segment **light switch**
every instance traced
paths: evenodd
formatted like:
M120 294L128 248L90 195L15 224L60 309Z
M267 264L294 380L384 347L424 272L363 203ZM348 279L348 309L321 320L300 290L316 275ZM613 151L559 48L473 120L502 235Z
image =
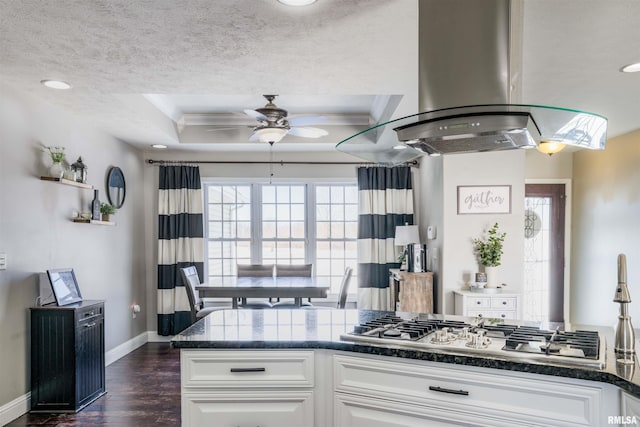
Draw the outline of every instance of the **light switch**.
M428 240L432 240L436 239L436 227L434 226L428 226L427 229L427 238Z
M0 253L0 270L6 270L7 268L7 257L6 253Z

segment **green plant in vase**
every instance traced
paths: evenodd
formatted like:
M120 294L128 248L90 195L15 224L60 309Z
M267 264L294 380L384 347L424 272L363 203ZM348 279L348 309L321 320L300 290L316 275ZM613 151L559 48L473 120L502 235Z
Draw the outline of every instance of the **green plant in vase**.
M43 148L48 152L52 162L52 164L49 168L49 176L56 178L62 178L64 174L64 167L63 163L65 160L65 156L64 147L56 146L47 146Z
M110 215L115 214L116 210L116 208L112 205L108 203L101 203L100 206L100 212L102 216L102 220L105 221L109 221L110 219Z
M477 238L473 239L474 251L478 258L480 264L484 266L485 273L487 274L487 283L486 287L498 287L495 278L495 267L501 266L501 258L503 254L503 246L506 235L506 232L499 233L499 224L496 222L491 229L488 230L486 238Z

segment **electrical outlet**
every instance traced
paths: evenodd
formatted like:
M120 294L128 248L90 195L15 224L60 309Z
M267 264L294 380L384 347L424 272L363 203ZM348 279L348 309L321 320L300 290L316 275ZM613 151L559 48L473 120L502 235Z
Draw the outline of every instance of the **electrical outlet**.
M7 257L6 253L0 253L0 270L6 270L7 268Z
M428 240L432 240L436 239L436 226L431 226L431 225L427 227L427 238Z

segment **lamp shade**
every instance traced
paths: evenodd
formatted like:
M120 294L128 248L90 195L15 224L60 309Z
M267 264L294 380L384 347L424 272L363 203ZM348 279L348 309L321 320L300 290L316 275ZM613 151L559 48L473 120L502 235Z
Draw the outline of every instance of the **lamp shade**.
M288 131L286 128L274 127L264 127L255 130L255 132L258 136L259 141L268 143L273 142L278 142L286 135Z
M403 246L408 245L414 243L419 243L420 241L419 233L417 225L406 225L402 226L396 226L395 237L395 246Z

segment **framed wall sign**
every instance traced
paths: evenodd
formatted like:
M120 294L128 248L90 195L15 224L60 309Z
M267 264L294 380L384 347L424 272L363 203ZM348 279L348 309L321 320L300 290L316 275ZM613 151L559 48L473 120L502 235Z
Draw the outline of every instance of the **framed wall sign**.
M483 186L474 185L470 186L457 186L457 214L506 214L511 213L511 185Z

